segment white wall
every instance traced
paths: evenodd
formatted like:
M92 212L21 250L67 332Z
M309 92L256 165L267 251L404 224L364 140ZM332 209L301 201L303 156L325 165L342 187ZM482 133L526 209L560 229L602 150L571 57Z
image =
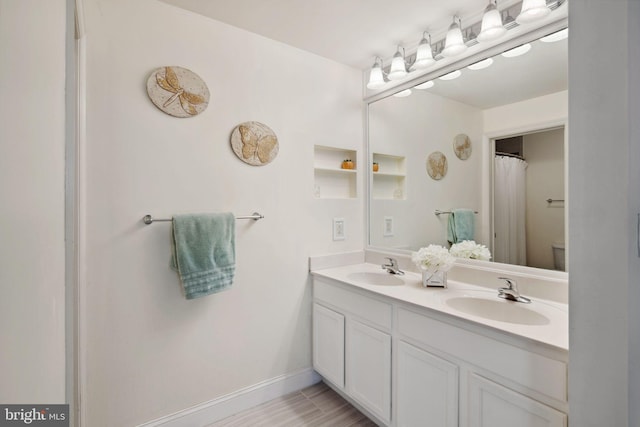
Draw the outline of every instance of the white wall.
M640 211L640 196L637 185L640 181L640 169L636 160L640 157L640 121L636 119L640 114L640 44L632 41L640 39L640 2L628 1L627 21L628 27L627 39L632 42L627 43L629 56L628 69L628 91L631 95L628 99L629 136L630 146L628 161L629 169L628 187L629 211L631 230L633 230L633 223ZM637 279L640 275L640 263L636 257L639 243L632 238L628 242L628 251L633 254L633 261L628 264L629 284L628 304L629 316L629 348L628 352L629 368L629 402L640 402L640 311L637 304L640 299L640 286L637 286ZM633 404L629 406L629 425L640 425L640 405Z
M436 216L433 211L460 208L481 209L482 197L480 184L482 157L482 111L477 108L420 90L414 90L411 96L403 98L388 97L369 106L369 141L372 152L402 156L406 157L406 200L373 200L371 220L371 239L373 246L410 248L415 249L433 243L447 246L447 215ZM427 174L426 163L427 158L433 151L440 151L447 157L448 171L443 179L436 181ZM468 134L472 144L472 155L466 160L461 160L455 154L453 148L454 137L459 134ZM394 237L383 236L385 215L394 217ZM476 229L476 236L482 236L482 230ZM480 227L481 222L477 220L476 227Z
M564 243L565 237L564 217L565 213L565 202L559 202L547 203L547 198L564 200L565 183L564 138L564 127L552 130L524 135L523 141L525 158L528 165L526 171L526 226L527 266L554 270L554 258L552 250L552 243Z
M160 417L284 374L311 367L309 255L362 249L363 196L350 200L314 199L313 144L342 146L362 152L361 75L359 71L154 0L86 0L85 7L87 42L87 136L83 146L83 231L87 245L81 259L86 269L82 290L86 299L84 326L85 360L85 420L92 426L134 425ZM177 276L169 267L169 223L143 224L140 218L148 213L158 217L200 211L232 211L239 215L258 211L266 216L259 222L237 221L237 271L232 289L189 302L182 297ZM205 113L188 119L173 118L159 111L146 96L145 83L152 70L163 65L179 65L193 70L205 80L212 95ZM240 161L229 147L230 132L239 122L258 120L273 128L280 141L279 156L269 165L254 168ZM332 217L346 219L347 240L332 242Z
M640 8L636 0L601 1L597 0L571 0L569 4L570 27L569 50L570 135L569 180L570 200L569 236L571 247L569 254L570 310L570 354L569 393L572 426L589 427L638 425L639 418L638 400L639 380L638 359L640 352L638 337L638 282L640 263L637 252L637 214L640 209L640 196L638 189L640 140L638 131L639 59L637 44L639 37Z
M65 403L65 275L64 217L65 93L65 0L0 0L0 160L1 201L0 206L0 282L2 295L0 299L0 364L2 371L0 385L0 403Z
M484 110L484 130L485 134L505 136L512 134L518 134L522 129L529 130L533 127L543 124L554 123L566 120L568 115L568 91L559 92L515 103Z

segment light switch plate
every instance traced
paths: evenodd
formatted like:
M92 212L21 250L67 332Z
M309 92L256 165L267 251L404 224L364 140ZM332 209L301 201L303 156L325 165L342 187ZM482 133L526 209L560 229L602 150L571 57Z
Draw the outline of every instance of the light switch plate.
M383 236L388 237L394 236L393 217L387 216L386 216L384 218L384 225Z
M333 218L333 239L334 241L341 240L345 240L346 235L345 226L345 222L344 218Z

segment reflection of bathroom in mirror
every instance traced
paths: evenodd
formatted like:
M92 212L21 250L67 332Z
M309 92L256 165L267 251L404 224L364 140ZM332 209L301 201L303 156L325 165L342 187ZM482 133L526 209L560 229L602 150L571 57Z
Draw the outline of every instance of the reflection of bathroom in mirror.
M558 127L493 140L495 153L493 168L493 244L493 260L497 262L561 271L565 271L564 239L565 233L564 190L565 186L564 149L565 132L564 127Z
M435 215L437 210L449 212L458 208L476 211L474 226L475 240L489 247L496 261L548 269L562 269L562 262L554 262L554 249L557 257L564 241L565 217L564 200L565 179L564 136L567 120L567 39L554 42L534 40L525 54L520 56L496 55L488 68L465 67L458 78L451 80L435 78L429 84L413 87L409 96L400 97L390 96L368 104L368 149L371 160L379 165L378 172L371 172L369 195L369 243L371 247L393 250L413 250L431 244L449 245L447 237L448 214ZM561 164L560 178L542 189L531 189L532 196L539 190L542 194L541 205L527 212L529 227L535 230L548 214L562 219L541 248L532 237L525 245L525 257L515 261L509 247L505 249L494 238L500 215L494 218L493 191L495 140L522 134L524 140L540 138L548 133L538 130L547 130L563 137L555 148L562 154L551 163L539 162L546 154L534 150L548 144L524 143L529 170L537 171L531 181L536 182L547 177L547 169ZM426 159L434 152L442 152L447 160L446 175L437 181L427 174ZM454 142L462 134L469 138L468 156L457 156ZM529 235L545 234L529 231Z

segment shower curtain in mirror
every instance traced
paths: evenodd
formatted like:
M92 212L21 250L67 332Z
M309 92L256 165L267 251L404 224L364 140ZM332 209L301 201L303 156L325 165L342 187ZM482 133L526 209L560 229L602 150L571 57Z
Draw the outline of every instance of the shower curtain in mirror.
M503 156L495 156L494 179L494 242L493 257L494 261L518 265L526 265L526 238L525 215L526 206L525 192L526 162L518 158Z

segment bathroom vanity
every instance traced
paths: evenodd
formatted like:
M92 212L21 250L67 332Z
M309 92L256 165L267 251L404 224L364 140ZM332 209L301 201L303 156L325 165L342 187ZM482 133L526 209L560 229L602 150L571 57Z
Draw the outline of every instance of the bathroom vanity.
M312 270L313 284L313 367L330 386L362 409L378 423L387 426L455 427L460 426L522 427L533 426L561 427L567 425L568 312L566 304L534 297L530 305L498 299L496 289L450 280L447 289L422 287L419 274L408 272L402 276L389 275L376 264L360 263L344 266Z

